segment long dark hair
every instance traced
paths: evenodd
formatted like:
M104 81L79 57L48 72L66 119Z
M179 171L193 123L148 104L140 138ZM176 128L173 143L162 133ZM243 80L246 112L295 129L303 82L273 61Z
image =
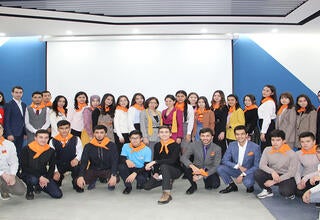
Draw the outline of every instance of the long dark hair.
M236 111L239 107L240 109L239 99L238 101L238 96L235 95L235 94L231 94L227 96L227 98L231 97L235 98L236 102L235 109L236 107ZM230 108L229 104L228 106L228 110Z
M5 103L5 98L3 92L0 91L0 95L2 96L2 99L0 103L0 106L4 106L6 102Z
M200 96L197 101L197 108L199 108L198 104L199 100L201 100L202 99L205 103L205 108L206 110L210 110L210 108L207 98L204 96Z
M159 105L159 100L155 97L150 97L145 101L144 106L146 110L149 106L150 101L155 100L157 103L157 107L154 109L157 109Z
M280 94L279 99L279 105L277 110L279 110L282 104L281 103L281 98L287 98L291 101L290 102L288 105L288 109L290 109L294 107L294 100L292 95L290 94L292 93L287 92L283 92L285 93Z
M114 118L114 115L116 107L115 98L112 94L108 93L107 93L103 95L100 106L101 106L101 114L104 115L109 114L111 118ZM111 105L107 107L109 107L110 108L108 112L105 111L106 104L105 106L105 101L108 97L112 97L113 100Z
M271 85L266 85L263 87L268 87L272 92L273 93L270 97L272 98L275 103L276 107L277 105L277 99L276 90L275 86ZM266 97L262 97L260 102L262 105L262 100Z
M143 94L141 93L135 93L133 96L131 103L131 107L132 106L137 103L136 102L135 100L137 96L141 96L143 100L142 106L143 105L144 107L145 99L145 98Z
M190 92L187 97L187 100L188 104L191 104L189 100L189 99L191 95L195 95L197 98L197 102L199 98L199 95L195 92Z
M313 110L315 110L315 107L313 106L311 101L309 97L305 94L303 94L299 95L296 99L296 106L295 108L297 112L301 107L298 103L298 100L303 97L305 98L308 104L306 107L306 113L308 113L312 111ZM298 111L297 114L299 114Z
M120 106L119 102L120 104L120 99L123 98L125 98L126 99L128 103L126 107L127 108L129 108L130 101L129 101L128 97L124 95L120 95L117 100L116 105L117 107L119 105Z
M182 90L178 90L175 95L176 96L179 94L183 94L185 97L184 104L185 102L184 107L184 112L183 110L184 115L184 119L186 122L187 118L188 110L187 111L188 107L188 102L187 95L186 91Z
M58 107L58 103L61 98L63 98L65 101L65 105L63 107L64 111L65 109L65 113L67 116L68 108L67 110L68 102L65 96L59 95L54 99L54 100L52 104L52 109L56 114L57 117L59 114Z
M212 96L211 103L211 107L215 104L217 103L214 101L214 94L219 93L221 97L220 106L221 109L223 106L226 106L226 101L224 92L221 90L218 90L214 91L214 92Z
M74 107L75 109L79 109L77 101L77 98L81 95L85 95L86 99L85 103L88 104L89 100L88 102L88 97L86 93L83 91L79 91L81 92L76 93L74 100Z

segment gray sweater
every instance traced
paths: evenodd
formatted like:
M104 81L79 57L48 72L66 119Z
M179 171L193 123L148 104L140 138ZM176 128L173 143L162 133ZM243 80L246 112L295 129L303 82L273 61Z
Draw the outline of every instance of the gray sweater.
M305 180L306 181L312 177L318 174L317 169L318 171L318 164L320 163L319 160L315 154L307 154L303 155L302 152L303 151L297 151L296 154L297 156L299 161L297 171L295 177L296 182L297 184L300 183L301 179Z

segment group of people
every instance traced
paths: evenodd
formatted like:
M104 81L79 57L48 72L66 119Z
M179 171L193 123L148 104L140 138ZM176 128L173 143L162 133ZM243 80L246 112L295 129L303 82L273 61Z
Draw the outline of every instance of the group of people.
M302 94L297 97L295 105L291 93L281 93L278 104L275 86L267 85L263 89L261 102L258 107L254 95L248 94L243 99L245 108L241 109L238 97L232 93L226 97L221 89L214 92L210 104L207 98L193 92L188 94L183 90L177 91L175 95L167 95L164 99L167 108L161 112L157 110L160 101L155 97L146 98L140 93L134 94L131 104L127 96L121 95L117 99L110 93L104 94L101 100L97 94L89 98L85 92L78 92L75 96L73 106L68 108L68 100L62 95L57 96L52 103L50 91L36 92L32 93L32 103L28 106L22 102L23 88L16 86L11 91L13 99L5 104L4 95L0 91L0 186L1 198L6 199L11 198L9 193L20 195L25 193L28 200L34 199L34 194L44 191L54 198L62 198L61 185L66 172L71 172L72 184L76 192L82 193L87 185L88 190L94 189L97 181L107 183L108 190L114 190L121 177L125 187L122 194L129 194L132 190L132 183L136 180L136 189L150 190L161 185L163 192L158 204L165 204L172 200L171 190L174 180L183 175L192 185L186 190L186 194L193 194L197 189L197 182L203 179L206 190L217 189L220 185L220 178L228 186L219 193L229 193L238 190L237 184L244 183L247 193L253 193L255 181L263 191L256 196L260 199L273 196L272 186L278 185L280 194L291 200L300 195L305 202L320 202L320 193L318 164L320 164L320 146L318 150L320 127L320 112L312 104L308 96ZM318 95L320 101L320 91Z

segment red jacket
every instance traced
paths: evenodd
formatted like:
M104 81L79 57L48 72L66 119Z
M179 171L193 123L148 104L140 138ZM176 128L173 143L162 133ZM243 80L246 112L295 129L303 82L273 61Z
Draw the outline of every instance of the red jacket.
M0 110L0 124L3 125L4 123L4 109L1 105Z

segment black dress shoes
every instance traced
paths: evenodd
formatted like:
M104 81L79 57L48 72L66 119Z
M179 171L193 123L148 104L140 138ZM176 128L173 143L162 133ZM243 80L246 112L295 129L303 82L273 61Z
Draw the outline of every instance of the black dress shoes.
M132 192L132 187L127 187L123 190L123 194L130 194L131 190Z
M34 198L34 193L32 192L27 192L26 195L26 199L29 200L33 200Z
M247 188L246 192L249 193L255 192L254 191L254 186L250 186L252 187Z
M234 184L231 184L226 188L218 192L223 194L227 193L238 191L238 187L233 183Z
M187 188L186 194L190 195L194 193L197 189L197 186L195 185L196 186L192 185L188 190Z

